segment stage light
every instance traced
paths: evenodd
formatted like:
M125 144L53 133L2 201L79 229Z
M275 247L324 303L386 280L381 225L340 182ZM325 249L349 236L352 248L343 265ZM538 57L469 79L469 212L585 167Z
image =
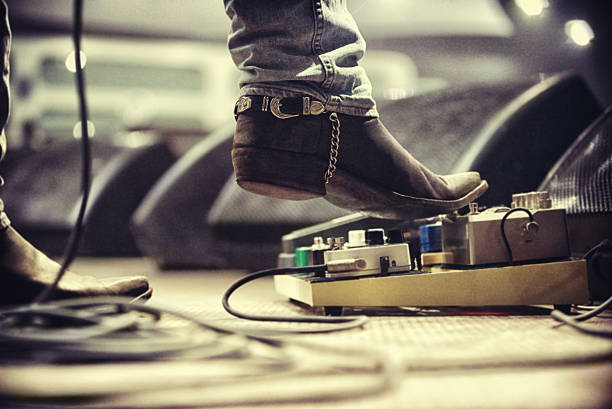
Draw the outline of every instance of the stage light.
M404 98L412 96L416 93L414 89L409 89L397 87L392 87L394 88L388 88L384 90L383 95L385 99L395 100Z
M523 12L529 16L537 16L542 14L543 10L549 6L548 0L515 0L515 3Z
M72 52L70 52L66 58L65 62L66 68L71 72L75 74L76 70L75 54L73 50ZM86 59L87 61L86 54L82 51L80 51L81 67L82 68L84 68L86 64Z
M580 46L586 46L591 43L595 36L593 31L590 25L586 21L582 20L571 20L565 23L565 32L569 39L576 44Z
M73 130L73 137L76 139L80 139L82 136L81 122L79 121L74 125ZM93 138L95 134L95 127L92 121L87 121L87 131L89 138Z

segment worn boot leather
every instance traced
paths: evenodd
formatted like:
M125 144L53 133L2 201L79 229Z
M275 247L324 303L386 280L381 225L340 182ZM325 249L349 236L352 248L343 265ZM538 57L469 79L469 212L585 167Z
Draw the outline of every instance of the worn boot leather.
M59 264L49 258L26 240L15 230L10 226L0 232L0 305L9 305L31 303L47 284L53 282L60 268ZM150 298L151 292L146 277L140 276L102 280L89 276L81 275L68 271L59 283L57 290L53 293L52 298L57 299L90 296L123 296L145 298Z
M414 158L402 147L377 118L360 117L334 113L339 122L339 138L336 168L326 184L325 175L329 166L332 129L331 113L280 119L267 112L249 111L238 115L232 153L232 157L238 185L252 192L282 199L300 200L323 196L328 201L340 207L381 217L399 219L430 216L462 208L484 193L488 186L476 171L443 176L433 173Z

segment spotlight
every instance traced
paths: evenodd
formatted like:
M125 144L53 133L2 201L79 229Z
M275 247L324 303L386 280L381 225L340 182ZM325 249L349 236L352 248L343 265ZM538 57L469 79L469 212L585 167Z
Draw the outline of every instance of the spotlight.
M82 136L81 122L79 121L74 125L73 130L73 137L76 139L80 139ZM93 138L95 134L95 127L92 121L87 121L87 130L88 136L89 138Z
M542 14L543 10L549 6L548 0L514 0L515 4L526 14L529 16L537 16Z
M569 39L576 44L580 46L586 46L591 43L595 36L593 31L590 25L586 21L582 20L571 20L565 23L565 32Z
M76 71L75 52L73 51L67 55L65 62L65 65L68 70L73 73L77 72ZM80 51L81 67L82 68L84 68L86 64L86 54L82 51Z

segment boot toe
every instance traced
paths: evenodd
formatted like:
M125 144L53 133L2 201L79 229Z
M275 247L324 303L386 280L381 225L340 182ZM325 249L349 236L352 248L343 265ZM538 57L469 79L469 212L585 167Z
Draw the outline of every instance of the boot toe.
M479 173L474 171L464 172L441 176L446 183L449 190L454 198L459 198L464 196L480 186L483 183Z
M109 293L120 296L135 297L139 297L147 293L149 299L151 291L148 279L144 276L132 276L130 277L122 277L108 278L101 280L106 287Z

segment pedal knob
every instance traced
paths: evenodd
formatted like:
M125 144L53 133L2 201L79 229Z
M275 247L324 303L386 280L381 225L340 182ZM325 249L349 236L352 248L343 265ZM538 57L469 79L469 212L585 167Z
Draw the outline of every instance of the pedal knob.
M424 225L419 227L420 238L421 252L423 253L438 252L442 251L442 223L435 223L433 224Z
M366 232L366 241L368 245L382 245L385 243L384 230L380 228L375 228L377 229L368 229Z
M403 243L405 242L402 230L398 229L393 229L388 231L388 240L389 244L394 244Z
M350 230L348 233L348 239L347 246L350 247L362 247L366 246L366 231L364 230Z

